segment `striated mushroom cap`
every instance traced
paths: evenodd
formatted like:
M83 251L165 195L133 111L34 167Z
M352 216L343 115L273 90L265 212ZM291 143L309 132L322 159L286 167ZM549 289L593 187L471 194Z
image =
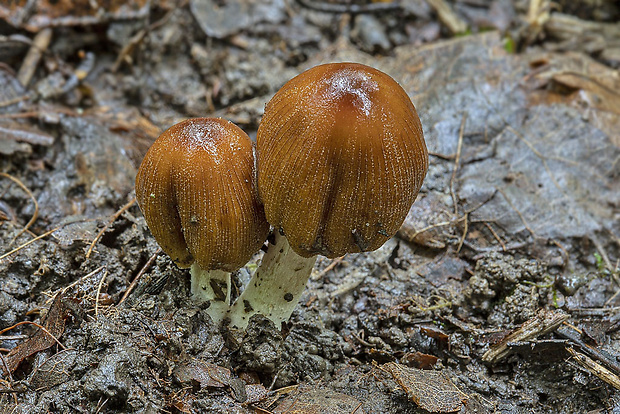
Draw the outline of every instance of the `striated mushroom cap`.
M233 271L246 264L249 259L261 246L267 235L269 227L257 195L252 141L242 130L231 122L217 118L198 118L187 120L173 126L160 135L148 151L138 171L135 188L137 200L147 223L157 242L179 267L189 267L195 260L203 270L219 269L226 271Z
M357 63L334 63L314 67L292 79L281 88L267 105L257 134L258 172L258 185L268 221L276 228L281 228L295 252L304 257L320 254L331 258L354 252L371 251L377 249L396 233L417 196L428 168L428 156L419 117L408 95L396 81L381 71Z

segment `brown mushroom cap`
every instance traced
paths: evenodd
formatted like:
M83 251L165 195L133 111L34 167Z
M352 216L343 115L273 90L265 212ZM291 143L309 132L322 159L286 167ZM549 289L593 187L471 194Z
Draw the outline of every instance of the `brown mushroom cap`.
M321 254L331 258L352 252L371 251L380 247L397 231L418 194L428 167L428 155L419 118L410 98L400 85L385 73L364 65L352 63L336 63L317 66L297 76L285 84L267 105L258 132L257 140L259 192L269 223L282 229L295 252L305 257Z
M147 153L139 169L136 180L136 197L148 225L158 243L179 267L188 267L195 261L205 270L219 269L231 272L246 264L249 259L260 247L267 236L268 228L263 209L257 196L252 142L242 130L230 122L219 118L198 118L184 121L171 127L156 140Z

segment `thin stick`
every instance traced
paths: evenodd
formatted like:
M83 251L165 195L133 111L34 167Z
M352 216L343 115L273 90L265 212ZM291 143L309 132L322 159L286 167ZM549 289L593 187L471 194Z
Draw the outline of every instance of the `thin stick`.
M457 224L462 221L466 219L469 213L469 211L462 216L452 220L448 221L441 222L429 225L419 230L415 230L414 234L410 236L407 236L407 240L412 241L419 235L425 232L435 228L443 227L452 225Z
M512 202L504 191L498 188L496 189L502 194L504 198L508 203L511 207L517 214L521 220L526 230L530 233L532 237L536 239L537 237L535 233L529 226L527 222L522 214L516 207Z
M22 321L2 330L0 330L0 335L21 325L28 324L33 325L37 327L54 339L57 344L64 350L66 350L66 347L53 335L44 327L41 325L34 322L28 321Z
M28 241L14 249L0 256L0 260L2 260L7 257L16 252L26 247L36 241L43 238L48 236L56 231L69 224L74 224L72 223L66 223L36 237Z
M327 13L348 13L355 14L372 13L393 10L398 10L402 7L399 2L377 2L366 4L353 4L351 3L341 4L334 2L329 2L306 0L297 0L301 5L306 8Z
M4 101L0 102L0 108L10 106L23 101L30 99L30 95L27 95L29 94L14 98Z
M86 254L86 260L90 257L95 246L100 239L103 235L116 220L136 202L136 198L134 197L125 205L120 209L112 216L108 222L100 231L92 242Z
M13 382L13 378L11 374L11 372L5 359L3 355L1 353L0 356L0 360L2 363L3 367L6 371L8 375L9 380L9 384L11 385L12 388Z
M142 276L146 271L154 262L156 258L161 251L161 248L157 248L159 249L152 255L133 280L122 297L118 304L119 305L123 303L135 287Z
M456 34L463 33L467 31L467 23L465 22L454 12L449 4L443 0L427 0L427 2L435 11L439 19L446 27L452 34Z
M461 238L457 249L457 253L459 253L465 241L468 231L468 217L469 213L467 213L463 216L464 218L464 228L463 233Z
M7 335L5 336L0 336L0 341L19 340L27 339L28 337L28 335Z
M6 173L0 172L0 176L9 179L15 183L30 197L33 202L35 207L34 212L31 218L22 230L13 238L9 244L10 245L20 236L27 231L30 226L35 222L38 216L39 211L39 207L38 203L36 199L32 193L20 180L13 176Z
M31 80L38 66L44 52L48 49L53 33L51 28L45 28L35 35L30 48L17 74L17 78L24 87L27 87Z
M310 278L313 280L318 280L322 278L326 273L333 269L340 263L341 263L345 256L341 256L336 258L331 261L331 263L315 276Z
M489 230L495 238L500 245L502 246L502 250L505 251L506 251L506 246L499 236L494 230L491 225L487 222L484 222L485 225Z
M457 146L457 150L455 158L454 166L450 182L450 191L453 202L454 211L455 217L458 213L458 205L456 195L454 191L454 184L460 164L461 153L462 149L464 130L467 117L467 113L464 113L462 119L460 127L458 141Z
M83 282L83 281L99 272L105 268L107 267L103 265L92 271L86 275L75 281L69 285L63 288L59 289L65 292L67 291L76 285ZM55 294L54 294L50 296L55 296Z
M95 305L95 316L97 316L98 315L99 299L100 294L103 283L108 273L107 267L106 266L104 273L99 282L96 294Z

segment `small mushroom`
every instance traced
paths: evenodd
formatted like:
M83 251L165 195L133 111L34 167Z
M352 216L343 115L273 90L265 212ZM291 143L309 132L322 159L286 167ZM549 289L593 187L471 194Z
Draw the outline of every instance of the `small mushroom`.
M371 251L380 247L397 232L416 198L428 168L428 156L419 117L408 95L394 79L379 70L357 63L335 63L317 66L292 79L281 88L267 105L257 134L258 187L268 221L276 228L276 241L269 248L260 266L247 287L230 311L231 325L243 328L252 314L259 313L266 315L278 325L289 318L302 293L318 254L333 258L349 253Z
M255 167L252 142L242 130L230 122L219 118L195 118L179 123L166 130L152 145L141 164L136 179L136 197L148 225L155 238L162 248L180 268L191 267L191 292L195 298L210 302L209 312L214 320L219 322L229 307L231 286L230 272L241 268L260 247L266 238L269 228L264 215L264 209L258 198L255 177Z

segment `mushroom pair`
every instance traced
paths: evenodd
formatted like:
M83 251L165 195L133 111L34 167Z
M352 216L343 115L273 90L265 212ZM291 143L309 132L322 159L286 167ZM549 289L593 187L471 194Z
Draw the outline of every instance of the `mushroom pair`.
M245 328L250 317L259 312L279 324L289 318L301 295L318 254L332 258L350 253L376 250L396 233L417 195L428 168L428 156L418 115L406 92L388 75L368 66L352 63L318 65L287 82L267 105L257 135L257 188L255 184L251 143L241 130L219 119L190 120L172 127L157 140L143 161L136 182L136 194L148 224L161 246L180 267L192 264L192 293L211 302L214 319L229 318L231 326ZM274 227L275 243L270 245L249 284L230 308L230 277L225 273L243 265L265 240L268 222ZM196 126L213 124L230 126L230 144L223 129ZM185 156L181 145L190 146ZM166 184L146 183L152 179Z

